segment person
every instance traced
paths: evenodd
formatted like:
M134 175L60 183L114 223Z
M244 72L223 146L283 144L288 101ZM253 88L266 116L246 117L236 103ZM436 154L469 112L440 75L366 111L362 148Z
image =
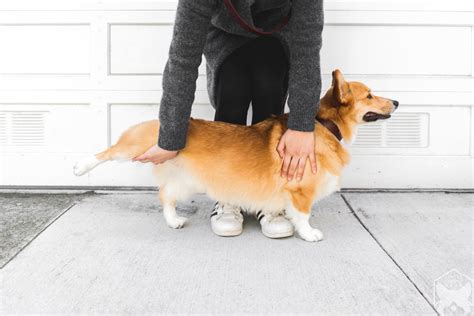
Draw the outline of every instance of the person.
M215 109L215 120L246 125L248 109L252 104L252 125L274 115L282 114L288 96L289 113L286 132L282 136L276 149L282 160L281 176L290 180L301 180L308 159L312 172L316 173L316 166L313 135L315 116L319 107L321 87L320 53L324 20L323 0L179 0L169 55L163 75L163 93L159 112L160 126L157 144L134 160L144 162L162 163L175 157L186 144L187 130L198 77L198 70L203 54L206 58L207 68L207 86L211 103ZM215 234L222 236L235 236L242 232L243 215L240 207L217 202L211 215L211 226ZM281 212L272 216L256 212L265 236L273 238L287 237L293 235L293 227Z

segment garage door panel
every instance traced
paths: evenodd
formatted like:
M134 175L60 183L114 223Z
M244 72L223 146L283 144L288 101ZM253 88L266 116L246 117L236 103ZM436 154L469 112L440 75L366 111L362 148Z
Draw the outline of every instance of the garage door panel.
M1 45L0 54L0 74L90 74L90 29L89 25L62 25L22 24L20 25L0 25L0 41Z
M61 153L66 154L93 151L101 145L100 137L97 137L101 123L96 111L89 104L0 104L0 153L18 153L19 155L37 153Z
M421 188L436 189L448 188L473 189L474 169L473 171L474 159L468 156L452 157L454 156L389 156L377 155L375 156L356 156L352 157L350 165L344 170L341 184L343 188L370 188L381 189L385 188L394 189L406 188L413 189Z
M375 26L353 25L330 25L325 28L323 36L322 67L324 73L329 73L336 68L342 68L347 74L398 75L471 75L471 58L472 37L470 27L435 26L389 26L385 25Z
M405 105L393 114L391 119L362 125L359 127L357 135L351 147L351 152L356 155L469 155L470 134L465 132L470 129L471 123L470 115L471 109L467 107L453 107L449 106L437 107Z
M168 58L169 48L172 38L173 28L173 24L110 24L109 29L109 75L162 75ZM201 74L205 73L204 62L199 69Z
M110 45L109 48L109 59L110 67L109 72L111 75L122 74L145 74L150 75L162 74L166 62L172 35L172 25L146 24L128 25L112 24L109 28Z

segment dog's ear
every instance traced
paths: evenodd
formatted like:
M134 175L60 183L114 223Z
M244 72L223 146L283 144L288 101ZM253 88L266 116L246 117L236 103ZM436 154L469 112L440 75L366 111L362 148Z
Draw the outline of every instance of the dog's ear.
M346 82L341 71L337 68L332 74L333 80L332 84L333 88L333 97L340 105L344 105L348 103L351 95L349 84Z

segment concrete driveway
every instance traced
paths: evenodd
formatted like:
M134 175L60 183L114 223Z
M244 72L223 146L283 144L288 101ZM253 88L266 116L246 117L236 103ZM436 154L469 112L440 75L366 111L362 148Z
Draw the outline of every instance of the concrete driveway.
M314 206L311 222L325 233L325 241L311 244L295 237L272 241L262 235L258 223L251 217L246 218L243 234L239 237L225 238L214 236L210 228L209 215L214 202L203 196L197 196L179 207L179 212L190 218L183 230L172 230L165 225L156 192L113 192L105 194L32 194L4 193L0 195L1 219L0 293L1 313L121 313L257 313L270 314L281 313L436 314L435 307L445 312L455 308L468 311L460 288L473 280L473 193L380 193L348 192L333 195ZM445 288L454 293L448 300Z

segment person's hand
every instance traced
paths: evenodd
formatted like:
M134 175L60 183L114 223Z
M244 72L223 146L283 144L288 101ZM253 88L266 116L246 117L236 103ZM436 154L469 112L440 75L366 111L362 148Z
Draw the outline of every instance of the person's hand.
M303 177L306 161L309 157L312 171L315 175L317 170L315 155L314 138L313 132L302 132L288 129L283 135L279 142L277 149L278 152L283 161L281 171L281 176L287 178L289 182L293 179L296 172L296 177L297 181L301 181L302 177Z
M178 151L169 151L161 148L157 145L155 145L149 149L143 154L132 159L132 161L138 161L143 163L150 162L157 164L162 163L166 161L175 157L178 153Z

